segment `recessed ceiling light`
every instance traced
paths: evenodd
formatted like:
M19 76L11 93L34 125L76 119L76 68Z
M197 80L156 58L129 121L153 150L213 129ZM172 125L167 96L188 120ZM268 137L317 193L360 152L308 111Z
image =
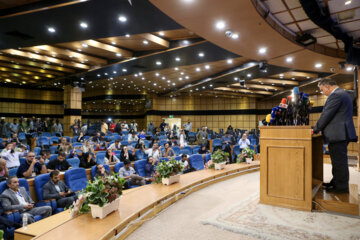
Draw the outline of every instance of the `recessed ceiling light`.
M155 73L155 76L159 76L160 74L159 73Z
M283 73L278 76L282 77L284 76L284 75Z
M140 79L145 80L145 78L143 77Z
M118 57L121 57L123 55L120 53L116 53L117 58Z
M249 77L249 78L253 75L249 73L248 75L247 73L247 77Z
M171 83L171 81L169 80L166 82Z
M118 20L121 22L126 22L127 20L128 19L124 16L123 15L119 16Z
M294 76L293 78L290 79L295 80Z
M238 77L234 77L234 80L237 81L238 81Z
M165 35L164 32L159 32L160 37L161 36L164 36Z
M178 57L176 57L175 60L179 62L181 59Z
M345 5L347 5L351 4L352 1L350 0L346 1L345 0Z
M109 73L105 73L103 74L107 76L108 74Z
M184 45L188 45L190 42L187 40L183 40L182 43Z
M286 60L286 62L290 63L293 62L293 57L287 57Z
M353 69L353 68L349 66L349 67L346 68L346 71L352 71Z
M184 75L184 72L179 73L182 75Z
M100 77L102 75L98 74L97 73L97 77Z
M177 71L180 69L177 67L175 67L174 70Z
M261 47L260 49L259 47L258 53L261 54L265 54L267 52L267 48L265 47Z
M165 80L167 78L163 76L162 79L163 80Z
M11 80L9 79L5 79L6 82L11 82Z
M231 37L233 39L238 39L239 37L240 36L236 33L233 33Z
M83 43L82 46L86 48L89 46L85 43Z
M112 45L116 45L116 42L112 41L111 43Z
M226 27L226 23L225 22L221 20L222 21L217 21L215 25L218 30L221 30L225 28Z
M128 38L131 36L128 34L126 34L125 37Z
M84 29L88 28L88 24L84 22L81 22L80 25L80 27Z
M177 83L172 83L173 86L177 85L175 84Z
M305 78L310 79L310 77L308 76Z
M205 89L205 86L201 87L204 89Z
M158 84L154 83L153 85L156 86Z
M201 70L198 66L196 69L197 72L200 72Z
M150 44L149 43L147 40L143 40L143 44L146 45Z
M184 79L181 77L178 78L180 82L181 81Z
M205 65L205 69L208 69L206 70L210 69L210 66L209 65Z
M200 57L204 57L204 53L202 52L201 52L197 55Z
M211 84L208 86L213 87L213 85Z
M156 65L160 66L161 64L162 66L162 62L160 61L156 61Z
M185 76L185 79L189 79L189 76Z
M50 33L55 33L56 31L54 27L49 27L48 30Z
M228 59L227 62L228 64L232 64L233 62L233 60L232 59Z
M77 51L81 52L82 50L81 49L77 49Z
M320 63L316 63L315 66L315 68L321 68L322 66L322 64Z

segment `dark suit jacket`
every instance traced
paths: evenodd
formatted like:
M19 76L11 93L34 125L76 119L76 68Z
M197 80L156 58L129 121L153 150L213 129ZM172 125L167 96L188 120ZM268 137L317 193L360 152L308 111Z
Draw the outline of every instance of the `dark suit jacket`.
M321 131L323 135L325 143L332 143L344 141L357 141L356 133L353 121L353 108L352 101L348 93L339 87L329 96L325 104L321 115L315 126L314 131L315 133Z
M15 210L19 210L21 212L25 211L24 206L21 204L20 203L17 198L16 193L9 189L6 189L0 196L1 203L4 210L5 211ZM31 203L33 204L34 202L28 194L25 188L23 187L19 187L19 191L20 193L24 198L27 203Z
M56 189L54 184L50 181L43 186L43 198L44 200L55 199L60 199L61 197ZM58 184L61 192L66 192L70 189L66 186L66 184L61 181L59 181Z

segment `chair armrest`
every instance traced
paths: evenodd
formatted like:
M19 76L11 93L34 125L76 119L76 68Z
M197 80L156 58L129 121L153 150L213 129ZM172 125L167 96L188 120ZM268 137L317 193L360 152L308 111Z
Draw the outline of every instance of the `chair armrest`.
M11 210L7 211L4 211L3 214L8 215L12 214L16 212L18 212L18 210Z

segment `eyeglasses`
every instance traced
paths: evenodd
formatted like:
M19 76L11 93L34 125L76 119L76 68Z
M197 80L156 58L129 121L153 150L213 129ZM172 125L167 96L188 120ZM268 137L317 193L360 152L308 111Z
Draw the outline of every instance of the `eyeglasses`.
M28 155L28 157L35 157L35 155Z

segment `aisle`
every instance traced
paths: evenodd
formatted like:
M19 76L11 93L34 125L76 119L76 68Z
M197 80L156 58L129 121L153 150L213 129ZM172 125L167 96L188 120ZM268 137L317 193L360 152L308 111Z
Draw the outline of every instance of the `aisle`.
M220 239L228 240L238 239L251 240L256 238L231 232L209 225L203 225L201 221L217 214L247 198L247 196L259 191L259 179L260 173L256 172L237 177L229 180L212 185L204 189L198 191L179 201L162 212L156 217L145 223L134 232L126 239L130 240L145 239L150 240L154 239L158 240L168 239L174 240L179 239L197 240ZM350 183L360 184L360 173L353 168L350 168ZM331 175L331 165L324 163L324 175L325 180L329 179Z

